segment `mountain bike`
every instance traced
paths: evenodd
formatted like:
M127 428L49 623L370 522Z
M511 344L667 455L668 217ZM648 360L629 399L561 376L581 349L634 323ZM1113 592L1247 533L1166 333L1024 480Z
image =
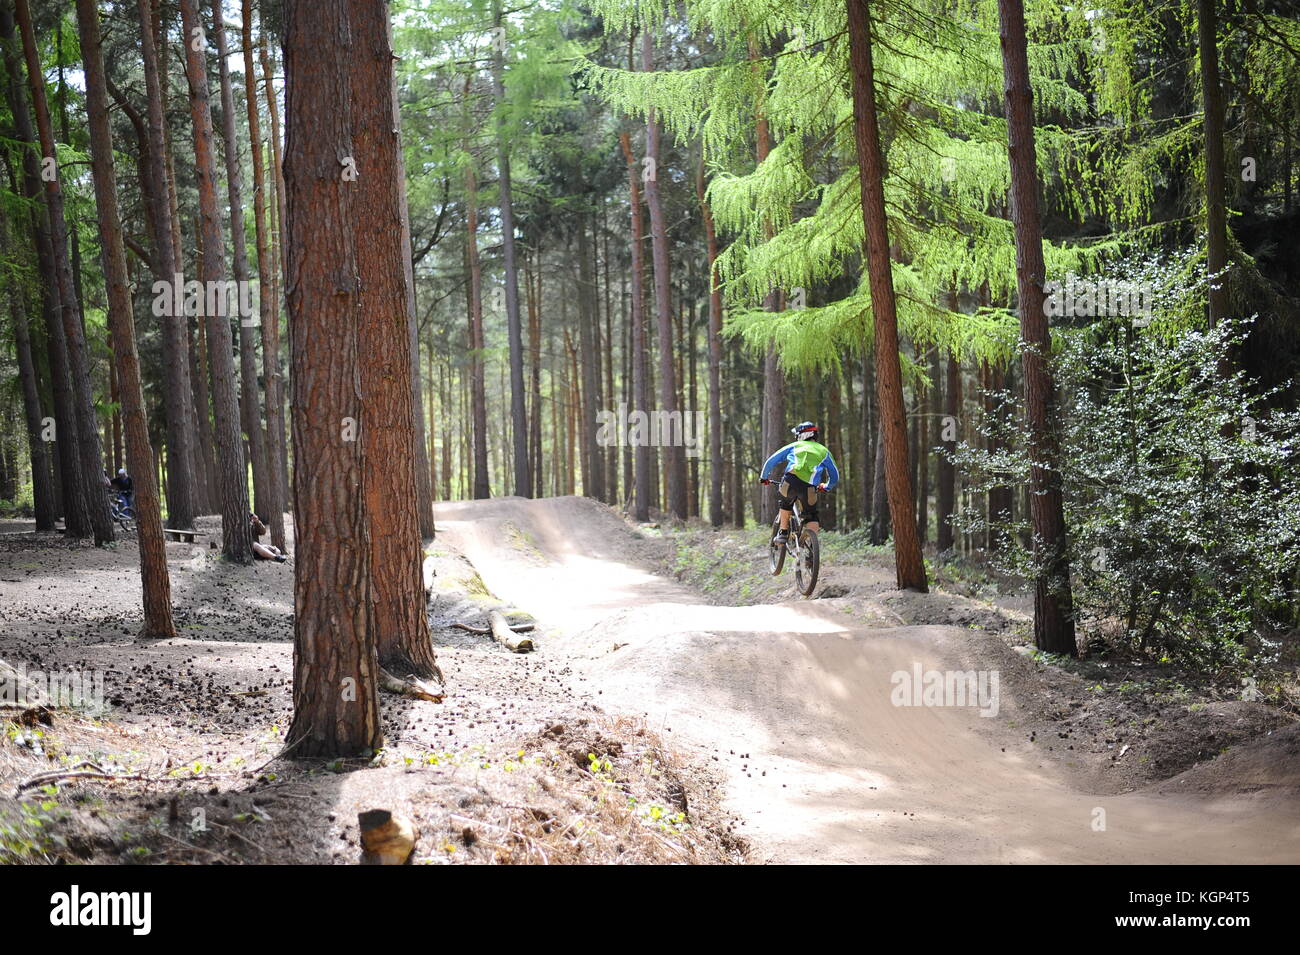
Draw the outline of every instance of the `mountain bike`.
M123 531L129 533L135 531L135 513L132 505L127 502L125 498L119 491L109 490L109 506L112 519L122 527Z
M809 597L816 586L820 569L820 550L817 532L804 527L801 501L795 499L792 504L789 536L784 545L777 542L776 536L780 529L780 513L774 517L769 545L769 566L773 576L779 576L783 569L787 553L793 558L797 591L804 597ZM771 480L763 480L764 485L772 484ZM819 494L829 493L820 490Z

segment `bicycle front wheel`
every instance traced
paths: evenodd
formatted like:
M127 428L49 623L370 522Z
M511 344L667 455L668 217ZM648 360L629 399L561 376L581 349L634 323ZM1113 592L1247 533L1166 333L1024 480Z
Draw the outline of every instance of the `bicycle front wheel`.
M782 571L786 553L786 545L776 542L776 536L780 530L779 515L773 522L772 533L769 543L769 565L772 576L778 576Z
M818 578L820 566L819 543L817 533L811 530L804 530L801 536L799 554L795 569L796 581L796 587L799 593L808 598L815 588Z

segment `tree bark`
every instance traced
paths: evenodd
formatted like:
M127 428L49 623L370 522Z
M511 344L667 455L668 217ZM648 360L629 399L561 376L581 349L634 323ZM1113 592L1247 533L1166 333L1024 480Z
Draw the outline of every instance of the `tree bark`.
M206 325L222 522L223 556L236 563L245 564L253 561L246 475L240 437L240 413L232 354L233 339L228 316L208 307L210 296L205 294ZM216 168L209 97L206 45L196 0L180 0L185 46L185 64L189 90L193 140L200 207L203 254L203 278L209 289L219 282L225 288L224 242L216 197Z
M144 625L142 637L167 638L177 636L171 608L171 591L156 475L141 384L140 367L136 350L131 296L117 200L111 129L96 0L75 0L85 81L92 161L92 172L108 303L108 320L117 372L126 439L127 459L133 482L143 598Z
M102 489L102 466L100 444L92 397L85 338L68 250L69 240L61 179L55 164L56 174L45 181L45 193L50 225L54 271L58 284L59 315L66 347L75 433L58 435L62 451L71 453L74 446L78 465L77 484L84 498L89 527L74 526L71 518L65 525L70 536L93 536L97 546L112 542L115 536L106 496ZM42 70L28 0L17 0L16 13L20 29L37 129L43 156L52 161L56 153Z
M366 470L365 487L370 555L370 626L380 665L394 675L442 679L431 642L423 580L423 551L418 513L416 452L406 276L401 236L402 202L398 183L404 176L393 87L393 55L388 4L365 0L351 0L353 153L358 171L354 189L355 245L361 292L359 299L361 386L365 409L361 420L365 459L376 464Z
M1044 265L1039 215L1032 101L1027 58L1027 41L1022 0L999 0L999 10L1011 180L1010 203L1016 241L1016 267L1024 375L1025 416L1030 459L1031 515L1034 533L1034 554L1036 566L1034 627L1036 646L1045 652L1076 654L1067 542L1060 478L1056 469L1057 443L1051 423L1054 416L1055 388L1048 362L1051 351L1050 333L1044 307Z
M883 186L885 172L881 152L877 119L870 28L865 0L847 0L855 134L875 336L876 372L881 437L885 455L886 483L894 540L897 587L925 592L929 588L916 531L912 491L908 471L908 440L902 391L897 322Z
M383 742L377 698L378 664L370 626L364 442L349 438L348 424L361 420L359 283L355 244L355 184L342 181L344 159L352 154L351 66L356 52L350 43L349 0L286 0L284 43L287 129L286 156L288 287L292 373L292 429L297 465L293 477L296 538L294 716L287 740L296 757L340 757L374 752Z

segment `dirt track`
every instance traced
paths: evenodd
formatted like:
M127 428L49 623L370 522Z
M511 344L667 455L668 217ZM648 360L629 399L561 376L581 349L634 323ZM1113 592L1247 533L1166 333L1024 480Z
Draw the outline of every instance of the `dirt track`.
M439 535L469 558L492 593L537 617L545 634L542 651L575 668L609 709L644 714L683 749L717 761L729 779L730 809L745 818L747 834L770 860L790 862L1089 863L1294 863L1300 860L1300 800L1293 785L1295 760L1278 775L1274 758L1237 757L1232 778L1213 762L1144 792L1109 797L1084 791L1064 766L1016 729L1016 705L1004 685L998 715L986 719L972 706L895 706L891 676L899 671L968 669L961 629L937 626L854 629L852 616L812 601L742 607L707 606L686 588L646 570L646 540L608 509L574 497L533 501L506 499L436 505ZM1164 795L1180 788L1197 796Z

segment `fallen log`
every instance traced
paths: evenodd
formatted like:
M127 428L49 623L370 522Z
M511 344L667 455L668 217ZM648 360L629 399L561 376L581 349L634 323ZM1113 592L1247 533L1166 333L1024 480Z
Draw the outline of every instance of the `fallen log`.
M379 671L381 689L391 693L438 703L443 702L444 695L441 691L429 684L419 680L398 678L381 667Z
M455 623L450 626L478 635L490 635L492 632L490 627L478 627L463 623ZM535 629L535 625L530 623L510 624L509 629L515 633L520 633L531 632Z
M495 639L514 652L522 653L531 651L535 649L532 639L528 637L519 637L500 612L492 610L489 614L489 622L492 634Z

